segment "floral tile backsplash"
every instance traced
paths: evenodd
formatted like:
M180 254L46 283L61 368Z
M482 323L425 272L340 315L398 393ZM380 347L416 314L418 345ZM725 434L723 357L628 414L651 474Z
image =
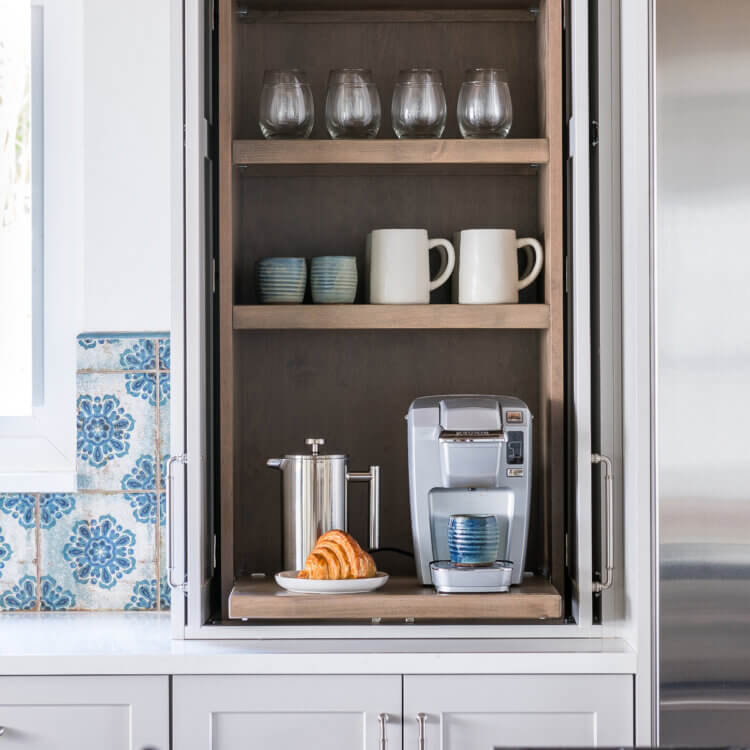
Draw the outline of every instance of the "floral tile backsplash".
M165 466L169 457L170 341L167 334L83 334L77 338L77 493L0 494L0 610L169 610L171 593L166 583L166 551Z

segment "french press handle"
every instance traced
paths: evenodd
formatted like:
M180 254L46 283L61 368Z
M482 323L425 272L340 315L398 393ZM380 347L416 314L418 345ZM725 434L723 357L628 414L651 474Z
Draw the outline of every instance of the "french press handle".
M369 549L373 550L378 548L380 543L380 466L371 466L369 472L347 472L347 480L352 481L369 481L370 487L369 499L370 515Z

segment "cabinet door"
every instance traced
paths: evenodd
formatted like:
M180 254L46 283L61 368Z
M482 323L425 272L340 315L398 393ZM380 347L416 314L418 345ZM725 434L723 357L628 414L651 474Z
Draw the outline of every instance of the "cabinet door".
M169 750L169 677L155 676L87 677L19 677L0 677L0 726L3 730L0 740L0 748L22 748L26 750L59 750L64 747L79 750Z
M401 750L401 676L303 676L285 675L280 676L175 676L173 684L173 730L174 750L234 750L238 748L266 750L299 750L303 748L324 748L328 750ZM381 716L385 727L387 745L380 742Z
M404 681L404 750L490 750L503 747L586 746L627 746L633 743L633 679L626 675L513 675L507 676L405 676ZM425 738L424 745L419 744L419 724L417 716L424 712Z

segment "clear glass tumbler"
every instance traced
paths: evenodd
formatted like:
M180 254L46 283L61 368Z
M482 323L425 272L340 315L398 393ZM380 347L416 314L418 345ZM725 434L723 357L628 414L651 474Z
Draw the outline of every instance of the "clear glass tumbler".
M399 138L440 138L444 132L447 116L447 107L442 74L438 69L416 68L400 71L394 89L391 112L394 133Z
M265 70L261 95L259 124L263 136L268 139L293 138L308 138L314 125L314 105L311 87L304 72L296 69L288 70Z
M476 68L467 70L458 96L457 116L459 129L463 138L504 138L509 134L512 124L512 105L510 92L505 71L499 68Z
M329 76L326 103L326 125L331 138L375 138L380 128L381 118L381 104L378 91L369 70L357 68L331 70Z

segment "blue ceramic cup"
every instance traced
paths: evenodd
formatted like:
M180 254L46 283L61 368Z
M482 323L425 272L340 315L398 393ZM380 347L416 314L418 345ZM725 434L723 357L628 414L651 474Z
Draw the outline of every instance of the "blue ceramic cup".
M312 259L310 273L312 298L314 303L321 304L353 304L356 295L358 278L357 271L356 258L352 256L320 256Z
M460 566L473 566L488 565L496 560L499 546L499 530L496 516L489 514L458 514L449 516L448 537L450 558L453 563Z
M257 265L257 272L258 284L261 302L265 304L299 304L303 302L306 287L307 273L306 258L296 257L273 257L260 260Z

